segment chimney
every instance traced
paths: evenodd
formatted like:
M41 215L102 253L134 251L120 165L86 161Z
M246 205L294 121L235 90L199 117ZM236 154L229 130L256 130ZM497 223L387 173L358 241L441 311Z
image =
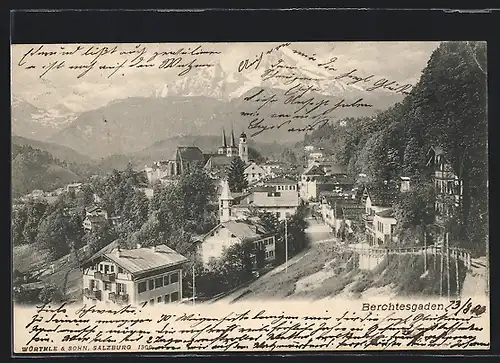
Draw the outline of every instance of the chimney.
M137 249L140 249L142 247L141 244L137 243L136 246Z

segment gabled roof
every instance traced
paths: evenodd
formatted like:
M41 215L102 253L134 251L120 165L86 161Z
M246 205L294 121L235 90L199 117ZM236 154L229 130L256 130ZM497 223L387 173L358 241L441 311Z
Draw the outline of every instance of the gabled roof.
M226 167L226 166L230 165L232 158L227 156L224 154L211 154L208 159L205 165L207 167L215 168L220 167Z
M327 162L320 162L320 166L323 167L328 174L334 174L332 175L338 174L342 175L347 174L347 169L345 166L338 164Z
M178 253L164 244L159 245L153 248L151 247L145 247L134 249L119 249L118 241L115 241L95 254L81 265L86 265L97 258L102 257L112 261L132 274L136 275L153 270L183 264L181 263L187 262L187 258Z
M92 206L87 209L86 210L87 213L92 213L98 210L102 210L103 208L99 206L95 205Z
M323 169L319 166L314 164L310 166L303 172L303 175L325 175L325 173Z
M390 207L394 203L399 192L399 190L389 183L388 185L377 185L367 186L366 189L368 195L371 201L372 205L385 207L384 206Z
M176 150L174 159L177 160L177 158L185 162L195 162L199 161L202 162L205 160L202 152L198 147L192 146L179 146Z
M376 215L383 218L394 218L394 213L392 208L388 209L387 209L377 212Z
M204 236L203 241L206 237L210 236L213 232L222 228L226 228L236 237L242 241L253 240L257 240L264 237L269 234L261 224L257 222L249 220L230 220L232 221L223 222L218 225Z
M244 173L264 173L266 172L264 168L261 166L255 163L253 163L249 165L244 169Z
M145 247L134 249L130 249L122 250L118 253L116 249L109 252L104 255L107 258L111 260L132 274L140 274L151 270L178 265L188 261L187 258L167 246L163 244L155 247Z

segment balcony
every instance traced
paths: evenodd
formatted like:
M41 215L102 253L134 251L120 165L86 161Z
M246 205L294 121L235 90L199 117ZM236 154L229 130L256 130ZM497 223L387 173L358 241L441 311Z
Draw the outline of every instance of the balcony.
M100 280L101 280L104 282L114 282L116 278L116 276L114 273L106 274L108 273L96 272L94 274L94 278Z
M83 291L83 295L87 298L94 300L102 300L102 291L100 290L90 290L89 288L85 288Z
M124 304L128 303L129 299L129 294L119 293L110 292L109 295L109 299L114 302L120 304Z

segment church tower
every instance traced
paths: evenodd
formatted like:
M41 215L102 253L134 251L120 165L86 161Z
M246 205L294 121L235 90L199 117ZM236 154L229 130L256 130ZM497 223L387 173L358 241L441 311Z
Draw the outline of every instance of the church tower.
M236 156L236 154L238 151L235 141L234 131L232 129L231 131L231 136L230 145L227 149L226 156L231 157Z
M220 222L226 222L231 220L231 205L233 200L227 179L223 179L221 183L222 188L221 193L219 197L219 210Z
M242 162L248 163L249 158L248 156L248 152L247 137L245 133L243 132L242 132L239 139L239 157L244 161Z
M222 134L222 145L218 150L218 154L226 154L227 144L225 130L223 127Z

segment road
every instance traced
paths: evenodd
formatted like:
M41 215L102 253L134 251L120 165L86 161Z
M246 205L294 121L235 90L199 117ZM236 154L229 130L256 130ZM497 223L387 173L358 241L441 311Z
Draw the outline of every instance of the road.
M324 255L323 251L320 251L320 246L333 243L334 239L329 227L321 221L317 221L309 218L306 233L310 241L310 248L296 255L288 261L288 270L295 269L293 274L291 270L289 274L282 273L285 271L285 264L278 266L264 275L247 285L240 288L223 298L216 300L219 302L229 303L243 296L250 291L262 293L266 293L265 289L267 285L271 293L273 293L274 286L279 283L280 287L287 286L295 286L296 271L302 269L302 267L310 264L310 259L314 259L315 254Z

